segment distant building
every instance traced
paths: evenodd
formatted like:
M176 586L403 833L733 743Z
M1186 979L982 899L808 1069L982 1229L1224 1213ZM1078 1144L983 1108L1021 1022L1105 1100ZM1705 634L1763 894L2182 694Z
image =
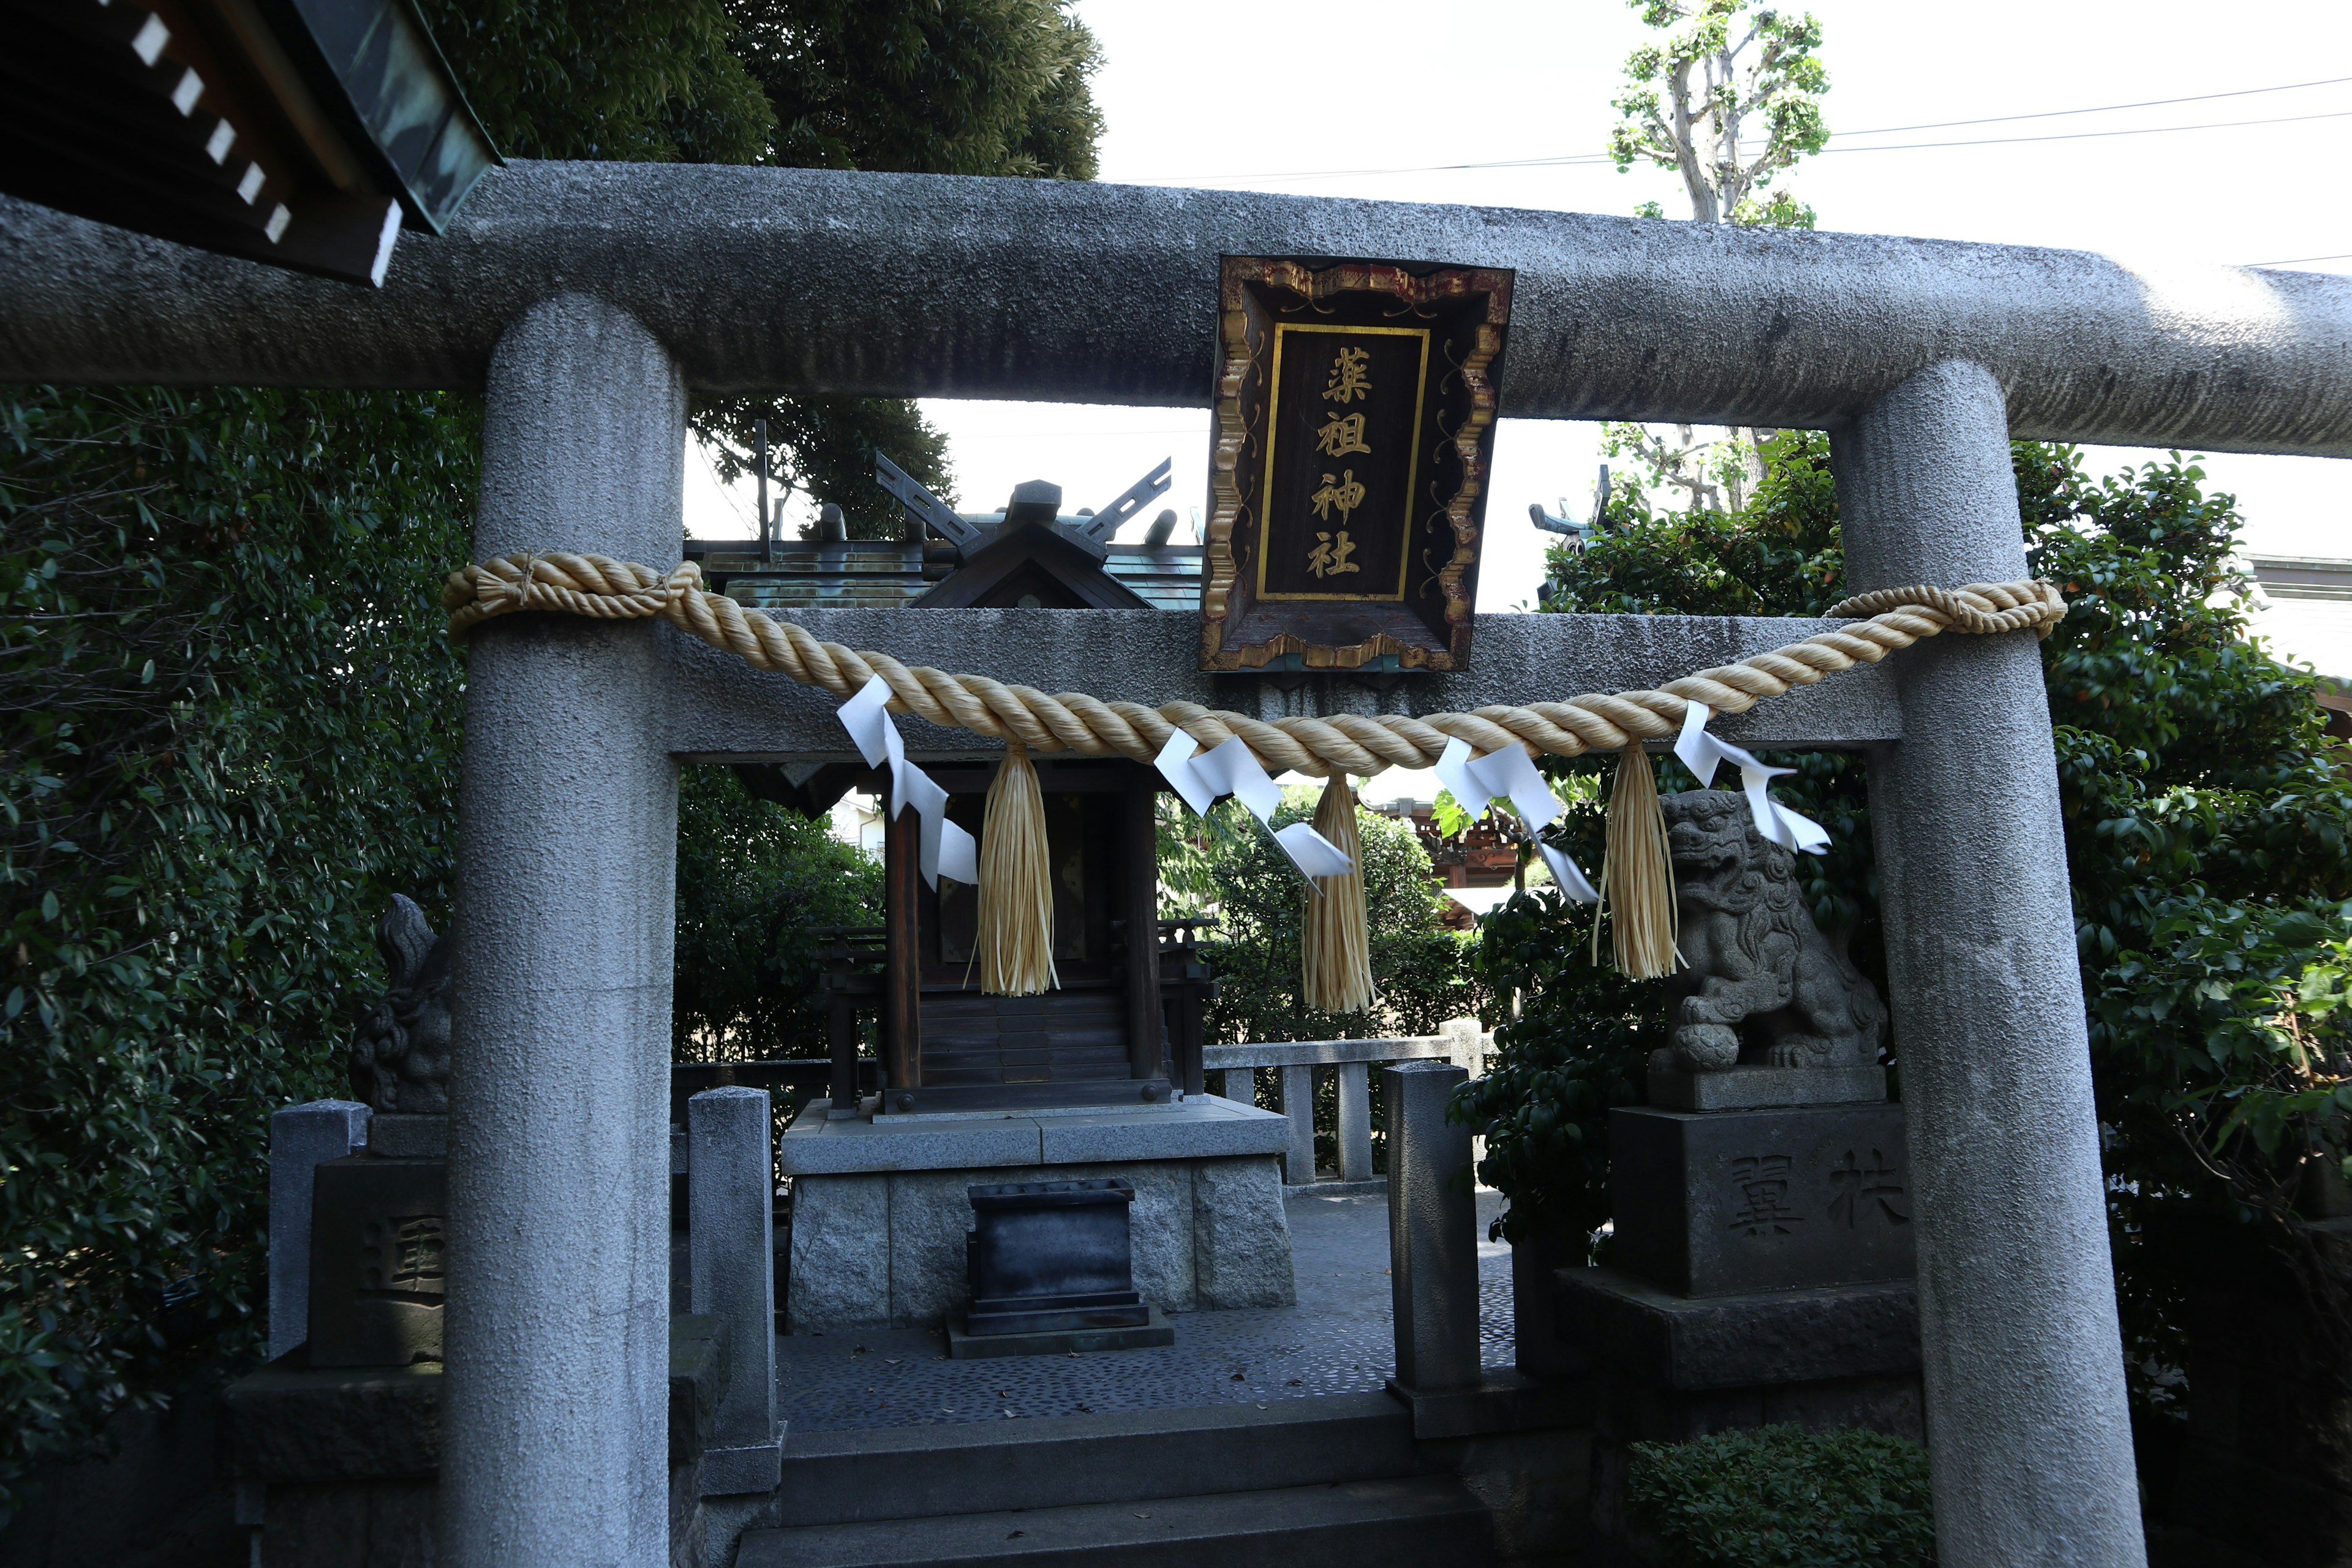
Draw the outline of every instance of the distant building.
M2259 586L2258 597L2249 609L2252 628L2282 659L2311 665L2321 675L2352 684L2352 559L2254 555L2247 563Z
M1514 887L1518 863L1518 846L1497 827L1493 814L1482 816L1461 834L1448 836L1434 822L1433 803L1402 798L1380 804L1370 808L1410 824L1431 858L1433 874L1450 900L1441 910L1442 921L1454 929L1469 930L1475 915L1484 914L1507 899ZM1530 876L1528 884L1550 879L1546 872Z

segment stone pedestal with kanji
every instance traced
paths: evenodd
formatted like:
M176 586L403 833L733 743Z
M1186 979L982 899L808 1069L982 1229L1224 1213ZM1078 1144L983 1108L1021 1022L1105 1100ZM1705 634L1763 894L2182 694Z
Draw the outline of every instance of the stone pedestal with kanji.
M1863 1426L1924 1439L1914 1268L1914 1217L1901 1106L1877 1102L1714 1111L1622 1108L1611 1117L1613 1231L1603 1267L1559 1271L1561 1339L1591 1368L1596 1386L1593 1522L1604 1539L1623 1539L1622 1492L1628 1444L1682 1440L1732 1428L1787 1423L1809 1427Z

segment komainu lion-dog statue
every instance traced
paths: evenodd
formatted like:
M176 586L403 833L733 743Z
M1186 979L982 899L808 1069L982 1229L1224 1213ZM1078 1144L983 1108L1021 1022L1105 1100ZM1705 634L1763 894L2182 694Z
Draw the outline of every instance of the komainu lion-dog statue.
M1665 981L1675 1000L1671 1046L1652 1054L1653 1069L1717 1072L1748 1062L1784 1068L1875 1067L1888 1014L1873 986L1818 930L1795 882L1793 853L1759 834L1744 795L1704 789L1661 798L1676 889L1679 950L1686 964Z

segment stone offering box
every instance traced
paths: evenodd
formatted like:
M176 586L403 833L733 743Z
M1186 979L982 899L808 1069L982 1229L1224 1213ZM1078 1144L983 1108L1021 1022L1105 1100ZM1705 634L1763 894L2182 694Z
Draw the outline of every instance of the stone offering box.
M1124 1180L1108 1178L1084 1181L972 1186L968 1192L976 1224L967 1237L968 1279L973 1298L966 1326L972 1335L1001 1334L1141 1326L1150 1316L1133 1285L1129 1213L1135 1189Z

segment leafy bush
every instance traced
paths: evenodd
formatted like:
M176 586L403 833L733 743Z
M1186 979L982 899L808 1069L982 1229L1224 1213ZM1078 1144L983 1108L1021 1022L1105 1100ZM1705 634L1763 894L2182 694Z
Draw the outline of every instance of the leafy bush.
M1486 1076L1464 1085L1450 1113L1474 1124L1488 1141L1479 1177L1512 1198L1494 1234L1521 1243L1556 1236L1570 1254L1559 1262L1580 1261L1588 1237L1608 1221L1609 1110L1644 1102L1646 1056L1665 1041L1666 1019L1662 988L1630 981L1588 957L1591 913L1548 887L1520 894L1486 917L1474 955L1475 972L1498 999L1517 994L1521 1011L1496 1025L1496 1060Z
M2326 1348L2313 1389L2341 1387L2352 1364L2352 1300L2317 1255L2306 1223L2341 1204L2352 1089L2346 934L2352 919L2352 787L2344 750L2326 744L2311 672L2282 665L2249 636L2231 555L2241 524L2231 497L2204 493L2202 469L2178 456L2093 479L2073 448L2018 442L2012 451L2029 569L2065 588L2071 613L2042 647L2052 717L2132 1394L2139 1416L2179 1415L2187 1300L2201 1283L2244 1271L2211 1238L2260 1237L2301 1293L2305 1334ZM1510 1194L1514 1211L1585 1227L1606 1217L1606 1107L1638 1091L1639 1031L1655 1003L1574 966L1587 917L1568 906L1532 902L1490 922L1480 965L1496 987L1519 991L1524 1018L1504 1032L1503 1068L1457 1106L1488 1132L1487 1178ZM1549 610L1600 612L1817 615L1845 592L1826 439L1800 431L1766 443L1767 476L1738 512L1652 515L1638 490L1619 490L1607 529L1580 552L1554 551ZM1884 972L1863 763L1854 757L1780 755L1801 771L1775 792L1832 829L1831 853L1799 865L1816 919L1875 981ZM1584 856L1598 855L1597 812L1579 798L1561 839ZM1581 760L1549 765L1559 775L1607 767ZM1686 782L1663 762L1662 789Z
M1235 801L1214 806L1207 821L1185 816L1179 827L1163 816L1163 874L1187 914L1213 905L1219 920L1202 951L1219 989L1205 1023L1206 1038L1220 1043L1433 1034L1445 1019L1478 1014L1486 992L1467 968L1468 941L1437 924L1437 898L1429 856L1410 825L1359 806L1358 816L1376 1002L1363 1013L1339 1016L1312 1009L1302 1001L1301 941L1307 892L1286 857ZM1311 819L1320 787L1293 786L1275 816L1276 826Z
M826 824L751 796L730 767L691 764L681 771L673 1026L679 1060L737 1060L824 1055L827 1048L822 987L824 942L808 928L881 924L881 871L873 858L832 837Z
M464 557L478 420L468 401L415 394L38 390L0 402L0 948L11 970L0 1026L0 1515L30 1465L85 1444L117 1408L157 1403L192 1362L255 1353L265 1237L267 1116L286 1101L345 1092L339 1056L356 1007L382 989L372 925L394 891L411 893L441 922L447 910L462 665L443 637L431 564Z
M1936 1561L1927 1457L1918 1444L1858 1428L1812 1433L1789 1426L1722 1433L1678 1445L1633 1444L1625 1489L1629 1519L1655 1538L1670 1568L1929 1568Z

